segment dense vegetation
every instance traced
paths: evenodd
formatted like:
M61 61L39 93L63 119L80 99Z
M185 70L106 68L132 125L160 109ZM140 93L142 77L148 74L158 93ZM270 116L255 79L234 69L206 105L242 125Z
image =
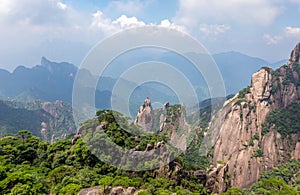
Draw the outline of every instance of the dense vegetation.
M57 138L63 138L66 134L74 133L76 129L71 106L60 101L52 102L35 101L25 102L20 102L15 100L5 101L0 100L0 137L4 135L13 135L17 133L21 129L25 129L29 130L32 134L48 141L51 141L52 134ZM41 132L42 127L40 126L43 121L46 125L47 130L44 135Z
M280 134L284 136L297 133L300 129L300 104L299 102L297 103L293 103L286 108L282 109L276 109L270 113L267 117L265 122L263 125L262 134L264 135L269 132L270 129L273 128L277 130Z
M25 128L30 130L36 135L40 135L40 129L41 123L44 119L43 114L47 115L47 113L42 111L33 111L25 109L17 108L13 108L4 103L4 102L0 101L0 110L1 108L0 117L0 131L1 135L9 134L13 134L17 133L17 130Z
M192 128L194 133L189 136L190 143L185 154L183 154L171 145L167 144L170 139L172 130L179 131L179 122L178 120L181 116L182 109L180 105L175 105L167 107L166 111L166 127L163 131L159 131L159 125L154 125L158 129L153 133L147 133L143 132L134 125L128 123L127 119L118 112L107 110L101 110L97 112L98 120L101 123L106 123L108 127L103 131L98 131L96 134L91 132L93 128L93 122L89 121L85 124L87 127L83 139L88 141L87 145L92 145L91 148L105 148L113 147L109 143L104 147L104 143L108 142L105 139L106 135L113 143L128 149L134 149L140 151L145 151L148 144L153 148L158 142L164 141L166 147L168 148L185 170L193 170L206 169L210 164L209 160L210 154L207 156L201 149L202 140L204 136L204 128L207 124L207 114L203 114L198 121ZM154 115L160 116L163 111L160 111ZM158 163L154 161L152 166ZM162 156L162 153L157 154ZM145 166L139 164L138 166ZM202 131L198 128L202 128ZM139 141L136 141L137 137ZM111 153L112 151L106 152Z
M262 173L258 182L247 189L242 190L234 188L229 190L224 194L238 195L257 194L270 194L281 195L285 194L290 195L296 195L300 193L300 160L296 161L290 161L286 163L280 165L272 170Z
M155 177L155 171L134 172L126 172L115 168L101 162L91 153L83 142L79 139L73 146L70 139L61 140L53 144L49 144L32 135L29 131L24 130L19 132L14 136L7 136L0 139L0 194L46 194L51 192L53 194L76 194L80 189L95 186L99 186L104 189L110 186L120 186L127 187L131 186L145 190L140 194L169 194L173 192L180 194L209 194L208 190L204 188L200 181L192 177L187 179L184 175L178 175L175 180L163 177ZM248 194L252 193L259 194L296 194L300 192L300 177L299 173L300 165L300 161L291 161L263 174L258 183L246 190L231 189L225 194Z
M66 139L58 141L52 144L43 141L26 130L21 130L16 135L0 137L0 194L77 194L81 189L94 186L98 186L105 191L109 190L109 186L113 187L117 186L130 187L134 187L141 190L140 194L208 194L212 193L205 187L205 178L196 177L188 170L205 170L209 164L209 156L199 156L200 152L199 149L203 135L204 130L197 130L195 136L198 138L193 140L185 155L181 154L175 160L165 167L166 173L159 173L158 169L152 170L135 172L122 170L100 161L93 153L93 150L85 144L87 138L95 139L100 145L102 142L98 140L105 134L115 143L120 146L129 149L137 148L140 151L144 151L149 143L153 145L162 140L167 141L168 137L168 132L160 132L148 134L141 134L137 143L134 133L138 133L139 129L128 123L126 118L119 113L107 110L97 112L97 119L85 122L87 134L89 132L89 128L96 124L100 124L104 122L106 126L104 129L96 131L92 137L84 137L72 142L72 136ZM300 163L296 161L292 161L288 163L280 166L272 171L264 173L259 182L248 189L243 190L237 189L230 189L226 194L247 194L251 193L260 194L286 194L296 194L300 184L299 173ZM178 166L179 170L170 175L166 174L172 166ZM199 121L199 127L204 122ZM169 123L175 123L171 119ZM131 133L125 130L131 129ZM172 109L168 111L172 114Z
M246 97L244 96L249 93L250 93L250 87L247 87L243 89L244 90L239 91L238 96L238 98L242 99Z
M80 189L95 186L99 186L106 191L108 186L120 186L127 187L132 186L138 189L142 189L141 194L169 194L175 192L179 194L206 194L210 191L203 187L202 180L191 175L190 176L180 171L168 178L162 173L159 177L157 170L142 171L138 172L124 171L102 162L95 156L92 153L85 143L87 138L93 138L101 145L101 135L105 134L116 144L129 149L135 148L139 145L138 150L143 151L149 143L153 145L159 141L167 139L165 133L156 133L140 135L138 144L135 140L136 136L124 129L129 128L133 131L140 131L132 125L127 123L127 119L120 114L107 110L97 112L98 120L91 120L86 122L86 134L94 123L107 122L107 126L104 131L99 131L91 137L84 136L71 144L71 136L67 139L61 140L52 144L42 141L37 137L33 136L29 131L23 130L12 136L6 136L0 139L0 194L76 194ZM188 165L183 154L173 164L182 168Z
M90 152L85 144L79 139L73 146L70 139L61 140L53 144L46 142L42 142L39 138L32 136L29 131L24 130L19 132L14 136L7 136L0 139L0 194L46 194L50 192L53 194L74 194L83 188L99 185L103 187L110 186L121 186L125 187L132 186L146 190L142 194L158 194L176 192L179 194L188 194L192 192L206 193L206 190L200 182L195 178L185 179L178 175L178 180L169 180L163 177L155 178L152 171L132 173L123 171L101 162Z

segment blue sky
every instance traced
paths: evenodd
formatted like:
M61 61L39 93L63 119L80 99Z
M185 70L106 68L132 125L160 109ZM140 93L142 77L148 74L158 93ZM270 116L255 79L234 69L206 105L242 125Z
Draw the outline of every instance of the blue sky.
M96 43L115 33L128 28L147 25L155 25L178 29L184 31L197 39L212 53L231 51L237 51L248 55L262 58L272 62L282 59L288 58L291 50L300 39L300 0L294 0L200 0L112 0L29 0L23 1L17 0L0 0L0 67L12 71L17 65L33 66L39 63L42 55L54 61L67 61L79 65L86 54Z

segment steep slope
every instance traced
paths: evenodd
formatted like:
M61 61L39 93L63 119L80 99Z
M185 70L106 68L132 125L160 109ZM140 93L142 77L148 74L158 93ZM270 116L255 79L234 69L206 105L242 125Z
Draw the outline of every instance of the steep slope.
M118 79L108 76L104 76L98 78L87 70L82 68L79 72L77 67L72 64L64 62L59 63L53 62L43 57L42 57L40 65L37 65L31 68L27 68L23 66L19 66L11 73L5 70L0 70L0 95L1 99L16 99L19 101L25 101L40 100L53 102L57 100L61 100L70 104L72 103L72 94L73 86L76 75L80 73L81 77L83 80L79 82L82 88L83 93L91 93L95 92L95 103L98 109L111 109L111 102L112 92ZM146 94L156 98L153 100L163 102L167 99L175 103L177 99L173 92L169 89L164 88L160 88L155 85L143 85L136 88L132 95L130 102L132 105L131 111L138 109L139 105L137 101ZM121 82L127 87L137 86L136 84L121 78L119 82ZM96 86L90 86L91 81L99 84Z
M299 58L300 50L299 52L300 42L292 52L291 57L287 65L285 65L274 71L270 68L263 68L253 75L250 87L248 87L241 91L234 97L226 102L223 107L213 118L209 128L215 142L213 142L214 164L217 165L217 161L222 161L228 164L231 180L231 184L236 187L244 188L249 186L258 180L259 176L263 171L271 169L281 163L285 162L291 158L299 159L299 147L300 129L295 129L287 133L283 133L284 131L277 126L270 123L270 119L266 120L276 109L280 112L288 110L292 107L291 104L299 102L300 83L299 80L300 71ZM300 116L294 116L299 119Z
M0 101L0 129L1 135L7 134L12 135L23 129L29 130L34 134L32 135L38 136L44 140L53 142L54 141L65 138L67 134L75 133L76 127L73 119L72 110L70 106L66 104L61 101L57 101L53 103L49 102L36 101L30 102L4 101Z
M3 96L12 98L16 98L20 100L29 100L42 99L48 101L54 101L59 99L68 102L71 98L73 82L77 69L74 65L65 62L59 63L50 62L50 61L43 57L41 60L41 65L38 65L32 68L27 68L23 66L18 67L11 73L3 71L0 72L1 77L0 78L1 83L0 86L0 90Z
M76 66L67 62L55 63L43 57L40 64L31 68L27 68L23 66L19 66L11 73L5 70L0 70L0 97L5 98L16 98L21 101L36 100L36 99L50 101L62 100L71 104L72 96L73 83L78 70ZM171 65L186 75L195 88L200 100L210 98L209 92L204 79L188 60L177 54L170 52L160 51L154 52L153 49L145 49L141 51L130 52L113 61L104 73L103 77L99 80L106 85L98 86L96 93L96 104L98 108L103 109L110 108L110 102L111 92L120 74L125 71L134 64L138 64L147 61L159 61L167 63ZM225 84L227 94L232 94L238 92L238 90L246 86L249 82L251 74L252 74L269 63L262 59L249 56L236 52L225 52L227 53L214 54L213 56L222 74ZM156 98L162 102L168 101L176 104L176 95L169 89L161 85L149 83L136 89L133 95L133 102L140 100L146 96L151 96L154 102ZM82 71L86 80L98 79L88 71L84 69ZM82 85L90 90L94 90L94 86L86 86L87 81L83 81ZM192 56L196 56L196 59L201 59L201 55L197 54L191 53ZM125 80L121 82L128 82L127 86L136 85ZM141 102L135 105L133 110L137 110Z

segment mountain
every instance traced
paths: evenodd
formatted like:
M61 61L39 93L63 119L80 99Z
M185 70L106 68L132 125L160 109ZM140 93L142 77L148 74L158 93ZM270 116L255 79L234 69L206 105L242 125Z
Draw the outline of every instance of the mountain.
M2 70L0 73L1 82L0 87L0 93L4 96L21 100L34 100L39 99L48 101L52 101L61 100L66 102L70 102L72 94L72 90L74 78L78 69L74 65L64 62L60 63L56 63L48 61L44 56L41 60L41 65L38 65L32 68L27 68L23 66L19 66L11 73Z
M214 54L213 57L217 64L223 77L226 89L227 94L235 94L241 89L247 86L250 81L251 75L260 69L261 67L266 66L270 63L262 59L248 56L241 53L235 52L228 52L224 53Z
M269 65L272 69L276 69L283 65L287 63L288 59L283 59L285 60L281 60L270 64Z
M18 131L15 135L3 136L0 140L0 194L119 194L123 195L146 194L288 194L295 195L299 194L300 184L300 118L300 42L292 52L291 57L287 64L275 70L265 67L252 75L251 84L229 99L223 104L223 98L209 99L201 103L200 118L197 113L187 113L184 105L174 105L167 103L161 108L152 110L150 99L146 99L137 116L137 124L150 123L156 131L148 132L128 121L127 117L118 112L110 110L99 110L94 117L82 123L76 134L71 137L52 143L42 141L30 132L25 130ZM23 110L34 110L42 108L39 112L52 115L57 113L55 107L61 107L62 102L50 103L30 103L26 104L13 101L0 104L10 118L17 116L14 122L30 119L29 115L35 118L40 113L27 112L22 116L18 116ZM210 112L213 101L221 109ZM196 117L190 119L185 118L187 114L191 114ZM0 119L5 116L4 111ZM209 113L213 114L212 119Z
M19 66L11 73L5 70L0 70L0 97L3 99L12 98L21 101L39 100L52 101L61 100L65 102L72 103L72 93L74 80L78 71L77 67L69 63L65 62L58 63L50 61L43 56L41 64L31 68L27 68L23 66ZM146 50L129 52L123 55L113 61L100 79L102 84L97 86L96 95L96 103L97 107L102 109L111 108L110 98L114 86L120 74L133 65L148 61L157 61L169 64L176 68L187 77L195 89L200 101L210 98L208 89L203 77L192 65L188 60L173 52L168 52L162 51L156 52L151 49ZM237 52L228 52L214 55L213 56L220 70L224 80L227 94L234 94L249 84L251 75L262 67L270 63L258 58L254 58ZM165 86L153 82L144 84L135 90L131 100L133 105L130 112L138 110L138 106L141 102L133 103L142 99L146 96L151 97L154 101L161 102L168 101L174 103L178 103L176 96L172 90ZM98 78L87 70L84 69L80 72L85 75L85 80L81 84L88 92L95 91L93 86L86 86L90 79L94 80ZM133 82L125 79L121 79L125 86L137 85ZM193 54L193 56L198 55L198 59L204 59L198 54ZM278 63L269 65L272 67L277 67ZM172 77L166 71L166 77Z
M172 51L163 50L155 52L153 52L153 48L142 48L144 49L130 51L121 55L110 64L110 68L106 73L115 76L126 70L136 64L142 63L146 61L162 62L170 65L170 67L174 67L187 77L196 89L198 89L197 93L201 100L210 98L208 92L206 83L202 74L198 70L194 68L191 62L180 54ZM237 93L241 89L247 86L250 81L251 75L264 66L270 66L273 68L279 64L273 64L259 58L253 57L237 52L226 52L224 53L215 54L211 56L216 62L225 82L227 94ZM183 55L196 59L203 64L206 64L209 56L205 54L187 53ZM203 88L199 88L200 85Z
M20 130L25 129L31 131L33 135L37 136L46 141L53 142L59 139L64 139L68 134L76 133L76 129L73 117L72 108L68 105L60 101L51 102L33 101L29 102L7 101L0 101L0 129L1 137L4 135L12 135L16 134Z
M187 132L193 132L195 136L190 146L187 145L184 138L189 133L179 131L181 126L187 122L186 118L181 119L184 109L178 105L165 108L167 115L156 113L161 116L159 122L161 127L159 135L166 136L163 143L169 147L170 140L175 140L187 149L183 156L177 156L176 172L168 166L163 168L168 172L163 172L159 167L156 171L157 175L161 174L167 175L168 179L178 181L180 174L189 169L203 186L210 190L206 192L220 193L228 190L228 194L257 193L277 192L281 194L297 194L296 189L291 186L299 186L299 182L300 136L300 124L299 114L300 104L300 42L293 51L287 64L275 70L268 67L259 68L260 66L255 67L259 70L252 75L250 86L243 89L225 103L221 109L215 113L210 122L206 122L207 114L201 115L205 117L193 125L185 128ZM158 142L148 142L139 147L140 139L135 139L132 134L127 134L115 126L120 132L113 131L113 122L106 122L114 117L104 117L101 113L99 117L100 123L86 123L83 129L83 139L88 140L84 135L89 136L96 133L100 140L104 139L103 132L130 150L126 153L134 160L133 167L143 167L143 159L149 158L147 151L152 151L151 147L155 147ZM120 159L114 153L112 158L105 157L115 162L124 163L130 167L131 163L126 162L127 159ZM158 156L172 156L166 152L160 144ZM104 141L96 141L95 137L92 142L92 147L101 148L97 144L103 145ZM153 160L146 164L151 167L162 162ZM205 145L207 156L202 156L201 144ZM140 120L144 113L143 106L136 120ZM144 114L144 121L148 120L150 114ZM125 135L126 139L119 139L117 135ZM211 106L206 100L201 105ZM255 62L266 63L255 58ZM139 156L135 153L141 153L146 155ZM291 171L286 167L295 167ZM180 132L180 136L175 134ZM156 140L161 143L161 139Z
M300 115L299 111L300 107L300 76L300 42L292 52L291 56L287 64L275 70L266 67L253 74L250 86L242 90L235 96L226 102L224 106L213 118L209 127L210 132L207 137L213 149L213 162L216 167L219 162L224 162L228 167L232 186L240 188L246 188L257 182L262 172L272 169L282 163L287 162L291 159L300 160ZM220 184L219 191L224 191L224 185Z
M38 65L32 68L27 68L23 66L19 66L11 73L0 69L0 96L3 99L15 99L19 101L24 101L41 100L53 102L57 100L61 100L70 104L72 103L72 93L74 80L79 70L74 65L64 62L58 63L49 61L44 56L41 60L41 65ZM95 99L95 103L98 108L105 109L111 108L111 99L114 86L118 80L108 76L103 76L98 79L96 76L91 74L87 69L80 70L80 74L84 80L80 82L80 87L83 91L83 93L90 93L95 92L96 96ZM132 97L130 101L134 103L139 97L143 97L147 94L162 102L166 101L166 96L169 101L177 101L173 93L164 87L158 87L154 84L152 87L147 84L136 88L132 95ZM120 78L120 82L126 87L136 86L136 84ZM94 86L89 86L90 81L94 81L97 83L97 79L98 83L95 91ZM132 112L138 110L138 103L132 106L131 110Z

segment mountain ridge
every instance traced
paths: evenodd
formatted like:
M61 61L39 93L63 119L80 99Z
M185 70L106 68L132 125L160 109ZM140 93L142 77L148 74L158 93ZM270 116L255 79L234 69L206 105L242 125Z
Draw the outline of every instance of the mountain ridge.
M132 128L130 132L126 131L126 127L132 127L128 122L128 118L119 113L109 110L103 110L96 113L97 117L87 121L79 128L75 136L52 143L43 142L28 131L20 131L13 135L0 138L1 153L0 164L0 193L24 193L28 194L33 193L46 194L50 193L73 194L77 193L84 194L88 193L109 194L136 194L140 192L144 194L208 194L215 193L236 194L274 193L283 194L296 194L299 189L299 159L287 162L289 158L300 159L300 134L299 129L288 130L284 127L292 122L295 128L300 126L297 116L291 116L300 106L300 65L299 52L294 49L289 63L274 71L266 66L252 75L251 85L238 93L233 97L226 101L222 109L215 113L210 124L207 120L208 111L204 109L200 121L192 126L192 143L182 155L176 156L175 160L163 166L155 159L149 158L151 154L156 154L160 158L169 158L174 157L165 152L169 142L173 137L180 145L185 143L176 136L177 132L181 136L179 125L187 122L184 106L165 104L165 108L158 112L159 122L163 124L160 132L137 136L138 129ZM104 160L123 163L130 170L134 167L147 168L147 171L124 171L100 161L94 154L99 154L95 149L99 149L106 154L101 156ZM135 159L134 164L128 163L120 155L114 156L111 144L117 144L123 149L128 149L129 159ZM207 138L213 138L211 146L206 156L202 156L201 144L208 142ZM41 105L47 113L55 115L50 102ZM35 109L41 106L21 103L24 109ZM211 105L211 100L206 100L199 105L206 107ZM156 169L150 170L156 164L161 166ZM92 148L87 148L87 140ZM9 105L14 108L21 105ZM283 123L278 119L287 119ZM134 156L142 153L146 156ZM245 188L251 187L247 189L238 189L233 187ZM57 101L59 107L63 102ZM273 170L262 174L262 171ZM223 99L217 100L218 105ZM111 141L106 142L108 136ZM186 137L184 132L181 137ZM141 162L146 159L146 163Z
M292 53L287 65L285 65L273 71L271 68L265 67L252 75L251 84L250 86L242 90L234 97L226 102L221 110L214 116L209 127L213 139L214 165L216 166L218 161L224 161L229 167L229 172L231 176L231 182L234 187L243 188L248 187L258 181L259 176L262 172L273 168L278 165L291 159L300 159L298 151L300 144L299 140L300 132L295 129L296 133L291 132L287 135L282 133L284 131L271 124L267 124L270 114L279 109L279 112L289 109L290 104L300 102L299 91L300 93L299 82L300 69L299 60L299 49L300 43L298 43ZM225 191L221 187L219 191Z

